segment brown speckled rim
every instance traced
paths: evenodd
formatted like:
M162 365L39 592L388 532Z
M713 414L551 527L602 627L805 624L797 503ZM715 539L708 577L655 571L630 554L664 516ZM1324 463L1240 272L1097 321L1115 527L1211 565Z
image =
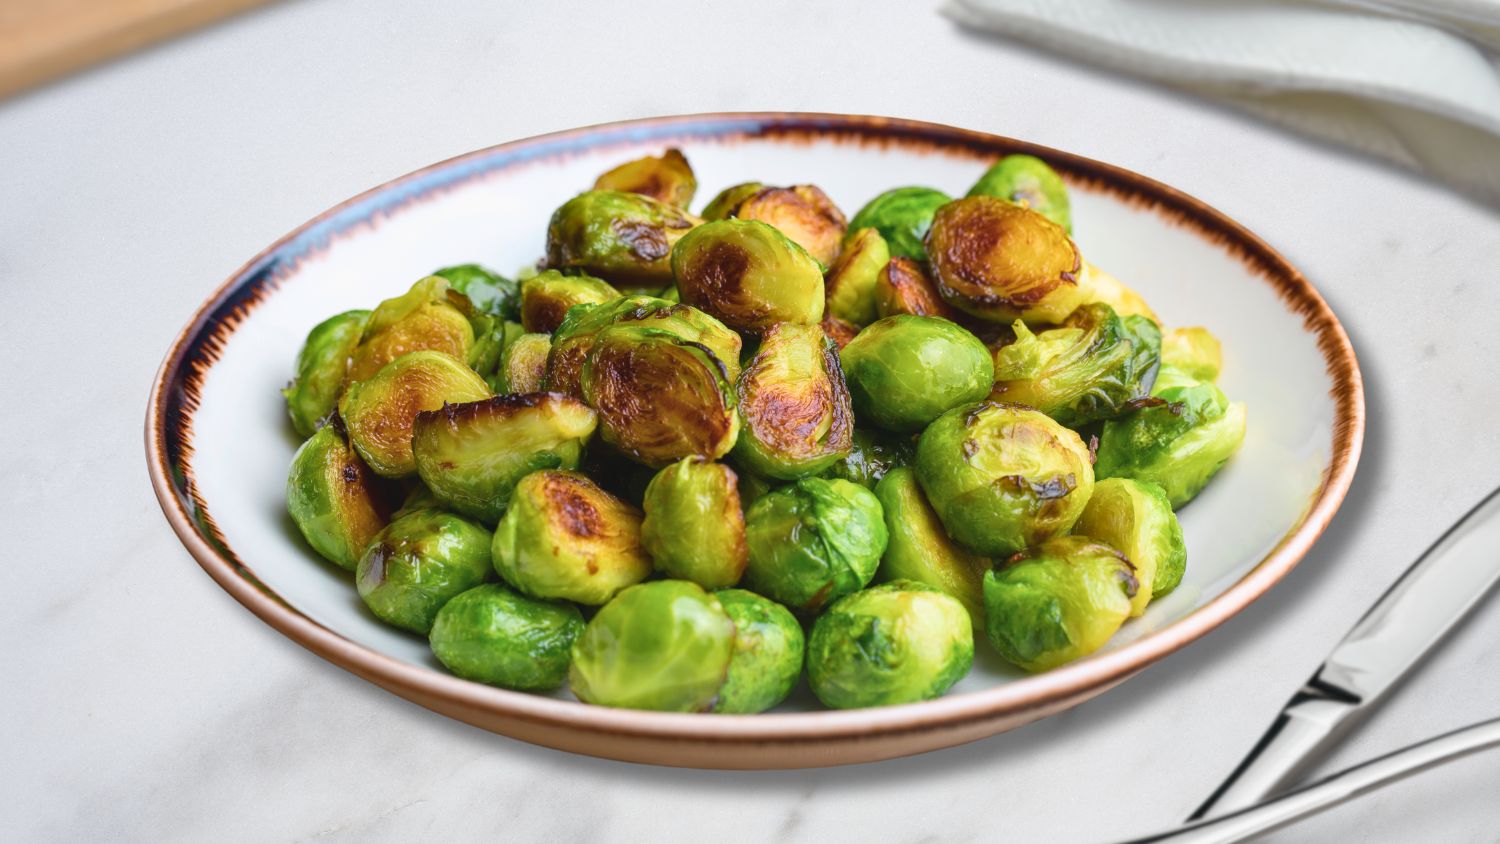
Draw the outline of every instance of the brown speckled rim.
M1254 234L1206 204L1147 177L1087 158L1003 137L930 123L880 117L803 113L727 113L645 119L576 129L503 144L432 165L357 196L316 217L256 256L217 289L174 340L152 386L145 429L150 478L167 519L194 559L231 595L274 628L321 656L412 701L468 722L535 743L620 759L704 767L804 767L888 758L969 741L1051 714L1104 691L1210 631L1266 592L1299 562L1332 519L1352 483L1364 435L1364 396L1356 356L1348 337L1326 303L1299 271ZM1103 191L1200 235L1235 257L1274 288L1288 309L1301 316L1325 360L1335 411L1330 463L1302 518L1269 554L1225 592L1176 622L1121 648L996 688L916 704L863 710L733 716L692 715L609 709L493 688L406 663L354 642L304 616L257 579L249 565L231 551L193 485L192 422L204 376L234 329L309 255L322 251L335 239L460 184L504 171L610 147L691 142L735 143L749 140L796 143L829 142L909 150L982 160L1017 152L1044 157L1072 183Z

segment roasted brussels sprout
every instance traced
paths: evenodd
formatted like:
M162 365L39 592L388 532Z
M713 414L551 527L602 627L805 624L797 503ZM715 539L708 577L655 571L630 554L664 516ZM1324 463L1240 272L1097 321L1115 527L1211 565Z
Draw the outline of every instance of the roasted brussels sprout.
M1118 550L1080 535L1052 538L1005 561L986 574L983 585L987 638L1005 659L1029 672L1044 671L1096 651L1116 632L1131 613L1131 600L1139 588L1131 564Z
M621 590L646 578L651 572L651 562L641 545L641 512L610 494L581 473L544 469L526 476L516 485L509 506L494 534L493 555L495 568L508 583L531 597L569 600L588 605L603 605Z
M1098 302L1109 305L1122 317L1131 316L1142 316L1160 324L1160 320L1143 297L1107 272L1084 260L1080 284L1082 303Z
M875 493L882 506L890 539L876 575L881 580L913 580L934 587L959 600L969 613L976 627L983 624L983 577L993 563L989 558L969 553L952 542L922 491L913 471L905 466L890 471L875 487Z
M1012 325L1018 339L996 351L992 399L1035 407L1066 426L1074 428L1121 415L1132 408L1132 403L1149 395L1159 367L1161 331L1150 319L1138 316L1119 318L1107 304L1090 304L1079 307L1059 327L1034 334L1019 320Z
M790 480L818 473L849 452L853 413L836 349L817 326L777 323L767 329L755 354L742 371L737 387L740 432L733 454L736 461L755 473L775 479Z
M704 224L679 240L671 255L671 268L683 301L703 310L737 331L758 332L779 321L816 325L823 317L825 293L821 266L803 248L766 223L750 220L727 219Z
M516 281L506 278L478 264L466 264L448 267L434 271L433 275L443 277L449 281L452 289L466 296L477 309L503 321L518 321L520 314L520 301L519 286Z
M938 209L926 240L937 289L947 303L976 317L995 322L1009 322L1016 319L1045 322L1061 322L1084 298L1078 280L1081 270L1081 254L1062 228L1035 212L986 195L959 199Z
M746 535L750 554L744 582L748 588L799 611L814 613L831 601L862 588L872 579L887 543L887 533L879 502L870 490L845 480L808 478L765 494L752 504L746 516Z
M586 275L565 275L555 270L548 270L522 282L520 286L520 301L521 321L527 332L550 334L559 327L571 307L581 304L599 304L619 299L621 294L606 281Z
M1190 378L1200 381L1211 382L1216 380L1222 368L1222 353L1219 341L1208 329L1200 327L1174 328L1163 334L1161 356L1163 365L1173 366Z
M335 423L323 426L297 450L291 465L286 492L288 512L307 542L320 554L341 567L353 571L370 540L387 523L395 496L382 479L373 475L346 440L341 426Z
M609 326L597 334L579 379L583 398L599 412L602 439L626 455L649 466L660 467L692 454L715 460L729 451L740 432L734 392L727 366L702 343L684 340L675 334L636 323L622 323Z
M547 364L551 348L551 336L543 333L527 333L516 338L506 345L499 361L496 384L504 394L522 394L542 391L545 384L547 373Z
M581 372L598 332L614 323L630 323L670 332L684 341L703 344L724 364L732 379L737 376L742 341L738 335L709 315L688 305L673 304L658 298L646 296L627 296L601 305L581 305L572 309L554 334L548 362L547 384L549 389L582 396Z
M687 457L662 469L650 482L644 493L645 517L641 527L642 544L657 568L669 577L690 580L710 590L731 586L739 581L747 562L744 515L741 508L737 474L727 466L697 457Z
M909 315L942 317L952 320L958 318L959 313L942 300L933 284L921 266L914 260L902 257L893 257L877 275L875 293L876 315L881 318L904 314Z
M1077 519L1093 491L1094 477L1089 451L1077 434L1039 412L1019 405L986 402L954 408L938 418L921 435L914 464L916 475L929 501L951 537L968 550L990 557L1010 554L1066 532Z
M849 224L848 231L856 232L867 227L877 229L887 244L891 256L908 258L917 261L926 261L928 256L924 241L938 208L950 202L952 197L935 189L923 187L902 187L887 191L874 198L857 212Z
M702 219L706 221L722 220L733 216L735 211L742 202L765 188L764 184L757 182L748 182L729 187L717 194L702 211Z
M1245 405L1232 402L1213 384L1196 384L1160 390L1155 402L1118 419L1108 421L1100 434L1095 470L1099 478L1125 477L1161 486L1175 510L1196 496L1240 446L1245 435Z
M450 355L436 351L420 351L407 354L386 365L373 376L350 386L340 400L340 414L344 419L351 442L372 470L385 477L406 477L417 471L412 449L412 432L415 419L419 412L441 408L444 404L477 401L491 396L488 385L472 370Z
M488 583L468 590L448 601L437 613L429 635L430 646L437 659L458 677L505 688L528 691L548 691L558 688L566 680L573 644L586 626L579 610L570 604L532 599L519 594L502 584Z
M861 331L840 354L856 418L894 432L919 432L949 408L978 401L988 395L994 381L994 364L988 349L978 338L952 322L936 317L897 315L881 319Z
M562 205L552 214L547 233L546 260L549 268L578 270L604 279L617 286L632 289L658 289L673 280L669 260L674 243L701 221L685 211L643 195L613 190L595 190L581 194Z
M1164 492L1157 485L1123 478L1110 478L1097 481L1092 497L1072 532L1100 541L1122 552L1133 566L1138 588L1132 600L1131 616L1141 616L1150 600L1174 590L1183 577L1186 561L1186 549L1181 527Z
M841 350L858 334L860 327L825 313L824 317L819 325L825 337L832 342L837 350Z
M990 196L1026 207L1046 217L1072 234L1070 204L1065 184L1059 174L1041 159L1029 155L1013 154L1004 157L986 171L969 191L967 196Z
M910 703L939 697L970 671L974 654L971 619L960 601L926 584L899 579L841 598L816 620L808 643L807 664L811 688L820 701L829 707L842 709Z
M696 192L697 182L689 162L679 149L669 148L659 157L648 156L622 164L599 176L594 185L594 190L619 191L642 195L678 208L687 209Z
M856 483L873 490L881 479L894 468L908 465L914 456L915 440L911 437L858 428L852 431L850 452L835 462L823 473L824 477L842 479Z
M304 437L311 437L319 423L334 410L348 369L350 355L358 345L365 325L371 312L366 310L351 310L323 321L312 329L296 359L296 378L282 391L295 432Z
M370 610L386 623L414 632L428 634L440 609L450 600L485 581L491 573L491 534L481 526L456 515L432 509L414 511L392 521L374 537L356 566L356 589Z
M352 353L345 383L355 383L370 378L388 363L410 352L424 350L443 352L461 361L467 361L476 339L474 327L467 313L455 305L462 300L461 294L451 293L448 280L437 275L419 280L406 294L381 302L371 314L366 324L359 344Z
M754 593L739 589L730 589L714 593L735 625L735 646L725 680L712 711L727 714L750 714L762 712L782 702L794 686L801 673L805 646L804 634L796 618L783 606Z
M573 646L570 680L573 692L583 702L613 707L684 712L711 711L724 685L736 645L736 625L717 598L690 581L662 580L636 585L623 591L594 616Z
M877 280L891 258L889 248L877 229L865 228L852 233L844 242L843 250L832 264L825 278L826 298L826 313L856 326L864 326L878 318L876 296Z
M493 526L505 511L517 482L538 469L574 469L579 466L584 446L598 424L595 412L576 398L557 393L509 394L464 404L445 404L439 409L418 414L413 426L412 447L418 475L440 501L458 512Z
M813 185L796 185L791 187L766 187L742 200L733 210L732 216L745 220L756 220L772 225L794 242L804 248L813 258L826 267L838 257L847 224L844 214L822 190Z

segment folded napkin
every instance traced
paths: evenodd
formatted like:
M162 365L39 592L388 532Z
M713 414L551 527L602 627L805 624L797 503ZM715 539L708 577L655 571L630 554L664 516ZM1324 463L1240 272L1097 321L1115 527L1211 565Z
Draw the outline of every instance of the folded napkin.
M1050 0L948 0L943 12L963 25L1020 40L1067 57L1134 74L1226 102L1277 123L1405 165L1500 207L1500 0Z

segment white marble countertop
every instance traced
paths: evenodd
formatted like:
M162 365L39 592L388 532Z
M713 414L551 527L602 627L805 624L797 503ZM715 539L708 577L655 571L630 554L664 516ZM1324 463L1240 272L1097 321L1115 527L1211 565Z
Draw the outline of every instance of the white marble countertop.
M789 0L720 7L691 3L603 4L295 0L0 104L0 367L5 587L0 694L0 840L185 840L890 841L947 840L1098 842L1146 833L1181 820L1241 758L1280 705L1374 598L1444 528L1500 480L1500 216L1409 176L1291 137L1213 107L959 32L924 5L887 0L837 9ZM491 735L413 706L318 659L253 618L201 572L164 524L146 478L140 433L148 386L168 342L203 297L247 257L304 219L373 184L462 151L555 129L638 116L727 109L816 110L905 115L1026 138L1134 168L1204 198L1260 233L1311 275L1354 336L1368 387L1369 430L1363 463L1343 512L1303 565L1267 597L1205 639L1098 699L1050 720L968 746L900 761L830 770L742 773L667 770L566 755ZM1278 841L1494 842L1500 834L1500 753L1459 762L1278 835ZM1500 608L1486 607L1327 763L1325 771L1500 712Z

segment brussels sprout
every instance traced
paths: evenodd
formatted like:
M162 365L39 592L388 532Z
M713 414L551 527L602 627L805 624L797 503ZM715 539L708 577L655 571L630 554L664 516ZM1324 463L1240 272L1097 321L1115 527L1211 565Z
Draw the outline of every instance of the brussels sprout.
M821 266L803 248L766 223L750 220L727 219L704 224L681 239L673 250L671 260L672 271L684 302L705 310L731 328L741 331L758 332L777 322L816 324L822 319L824 307L824 286Z
M1161 356L1163 364L1173 366L1192 379L1209 382L1216 380L1222 368L1222 351L1219 341L1208 329L1200 327L1173 328L1163 334Z
M1012 325L1018 340L996 351L992 399L1035 407L1067 427L1077 427L1121 415L1131 409L1131 403L1148 396L1159 366L1161 334L1156 324L1143 316L1119 318L1108 305L1096 303L1079 307L1059 327L1034 334L1019 320Z
M641 546L641 512L603 490L590 479L576 472L544 470L526 476L515 486L510 503L494 534L493 555L495 568L508 583L531 597L569 600L588 605L603 605L624 588L644 580L651 572L651 561Z
M388 522L393 496L383 480L373 475L348 443L340 426L335 423L324 426L300 447L293 458L287 484L286 503L288 512L307 542L320 554L341 567L352 571L370 540Z
M1145 317L1160 324L1160 320L1143 297L1107 272L1084 260L1080 286L1083 303L1097 302L1109 305L1122 317L1135 315Z
M764 184L757 182L748 182L729 187L717 194L702 211L702 219L706 221L722 220L733 216L735 211L742 202L765 188Z
M836 350L841 350L856 336L860 330L858 326L826 313L819 326L824 336L833 343Z
M372 377L354 384L347 389L340 401L340 414L345 421L351 442L372 470L385 477L406 477L417 471L412 450L412 431L415 418L421 411L436 410L445 404L475 401L490 397L488 385L472 370L448 354L430 350L409 353L389 363Z
M787 188L767 187L742 200L734 209L733 216L743 220L757 220L773 226L808 252L813 258L826 267L838 257L847 224L844 214L822 190L812 185L797 185Z
M411 512L391 522L373 538L356 567L356 587L360 596L375 615L396 627L424 634L428 633L440 609L450 600L485 581L491 572L491 533L477 524L450 513L429 509Z
M728 714L752 714L762 712L782 702L790 692L801 674L805 645L803 630L796 618L783 606L749 591L731 588L714 593L735 625L735 645L726 678L712 712Z
M849 224L849 231L855 232L864 228L876 228L887 243L891 256L908 258L917 261L926 261L928 256L924 241L938 208L950 202L952 197L935 189L923 187L902 187L886 191L873 199L857 212Z
M428 638L434 655L454 674L465 679L516 690L547 691L559 688L566 679L573 644L585 627L581 613L574 605L529 599L500 584L490 583L474 587L451 599L438 611Z
M1015 319L1058 323L1082 302L1083 294L1078 281L1081 270L1081 254L1062 228L1035 212L992 197L980 196L959 199L937 210L926 243L938 291L947 303L978 318L996 322L1009 322Z
M994 382L994 363L986 346L972 334L948 320L934 317L898 315L881 319L864 329L840 354L857 418L895 432L918 432L950 408L984 399Z
M1169 364L1163 363L1158 370L1157 376L1151 390L1151 395L1158 398L1167 391L1176 388L1197 386L1203 382L1192 377L1182 370Z
M1062 178L1045 162L1033 156L1021 154L1012 154L1004 157L986 171L969 191L967 196L989 196L1026 207L1044 216L1071 234L1071 218L1069 197Z
M1109 478L1097 481L1093 495L1073 529L1074 534L1097 540L1121 551L1132 564L1138 587L1131 604L1131 616L1140 616L1150 601L1173 590L1180 583L1185 569L1186 553L1182 529L1164 492L1156 485L1123 478Z
M749 508L746 518L746 534L749 551L746 587L800 611L815 612L831 601L864 587L872 579L888 540L880 504L872 492L856 484L836 479L808 478L763 495Z
M599 331L614 323L628 323L670 332L681 340L704 345L724 364L732 381L738 374L742 341L739 336L713 317L688 305L674 305L665 300L646 296L628 296L600 305L580 305L573 308L553 335L552 350L549 354L547 384L549 389L582 396L581 380L582 369Z
M889 540L877 573L880 580L913 580L937 588L961 602L977 627L983 623L983 577L993 563L989 558L969 553L952 542L922 491L915 474L909 467L899 467L890 471L874 488L883 509Z
M619 299L621 294L606 281L586 275L565 275L555 270L548 270L522 282L520 286L520 307L522 323L528 333L551 333L557 329L570 309L576 305L587 303L597 304Z
M712 709L728 674L736 643L735 624L718 599L692 582L677 580L659 580L626 588L595 615L573 646L570 680L573 692L581 701L605 706L679 712L705 712Z
M932 282L920 265L914 260L902 257L894 257L878 272L874 296L877 316L882 318L897 315L935 316L955 320L959 317L959 313L942 300Z
M678 148L669 148L659 157L648 156L622 164L599 176L594 185L594 190L619 191L642 195L685 210L691 202L697 187L697 182L689 162Z
M304 437L312 436L320 421L336 409L339 392L343 385L351 354L357 346L371 311L366 310L351 310L323 321L311 330L297 358L295 379L282 391L295 432Z
M1131 613L1131 600L1139 588L1130 563L1118 550L1085 537L1067 536L1050 539L1005 561L985 575L983 587L987 638L1004 658L1028 672L1044 671L1096 651L1116 632Z
M659 467L694 454L715 460L729 451L739 434L739 419L735 411L735 395L727 366L703 344L681 339L676 334L637 323L619 323L598 332L581 373L580 384L584 399L599 412L602 439L628 456L646 465Z
M939 697L969 672L975 654L970 616L959 601L928 585L908 580L897 580L838 599L815 623L808 643L807 664L811 690L826 706L843 709L911 703Z
M577 469L585 443L597 425L596 412L575 398L556 393L532 393L502 396L461 404L444 404L441 409L420 413L413 424L412 449L418 474L441 502L461 513L493 526L505 511L517 482L537 469Z
M546 381L548 360L551 348L551 336L543 333L528 333L516 338L506 345L500 359L496 382L500 392L510 394L523 394L541 391Z
M823 477L842 479L859 484L869 489L875 489L878 482L896 467L908 465L914 456L915 440L909 437L855 427L851 437L851 447L849 453L836 461L823 473Z
M779 323L767 328L757 352L742 371L737 387L740 434L734 448L735 461L756 473L770 478L790 480L818 473L849 452L852 423L850 403L836 349L817 326Z
M580 194L559 207L551 217L547 234L546 261L549 268L578 270L607 280L622 287L655 289L673 281L669 260L674 244L701 220L683 210L639 194L610 190L596 190Z
M641 527L642 544L659 570L672 578L690 580L707 589L717 589L734 585L741 577L747 562L744 515L741 508L737 474L727 466L697 457L687 457L661 470L651 481L644 493L645 517Z
M956 408L940 416L920 436L914 466L918 480L951 538L970 551L991 557L1010 554L1067 531L1077 519L1093 491L1094 477L1089 451L1077 434L1037 411L1016 405L985 402Z
M1100 434L1095 470L1099 478L1124 477L1161 485L1175 510L1193 498L1241 445L1245 432L1245 405L1229 402L1221 390L1210 383L1164 389L1156 400L1126 416L1107 422Z
M467 314L454 303L467 300L455 292L450 299L449 281L437 275L419 280L406 294L381 302L370 315L359 344L352 353L345 383L354 383L370 378L388 363L410 352L424 350L443 352L461 361L467 361L476 339L474 327Z
M843 250L832 264L825 278L826 298L826 313L858 326L864 326L877 319L876 290L878 277L891 259L889 248L877 229L865 228L852 233L845 241Z
M516 281L504 277L478 264L463 264L435 270L432 275L443 277L449 281L452 289L466 296L477 309L500 320L514 321L519 319L520 311L519 286Z

